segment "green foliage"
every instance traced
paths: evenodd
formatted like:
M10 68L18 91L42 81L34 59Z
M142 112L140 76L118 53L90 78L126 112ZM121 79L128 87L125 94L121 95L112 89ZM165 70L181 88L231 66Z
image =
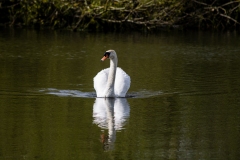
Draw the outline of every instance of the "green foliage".
M111 30L120 29L129 29L136 28L144 30L150 30L155 28L168 27L178 27L183 26L184 28L188 27L211 28L224 28L239 27L240 1L238 0L209 0L146 0L130 0L132 1L122 0L115 1L109 0L65 0L61 1L57 0L12 0L8 1L4 1L0 2L0 23L2 24L23 26L40 28L41 27L64 28L69 28L75 30L89 29L94 30L103 30L107 28Z

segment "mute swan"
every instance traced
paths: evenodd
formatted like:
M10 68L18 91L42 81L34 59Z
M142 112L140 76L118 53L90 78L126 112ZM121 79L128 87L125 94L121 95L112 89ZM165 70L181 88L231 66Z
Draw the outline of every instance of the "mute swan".
M128 90L130 86L130 78L121 68L117 67L118 60L116 52L113 50L109 50L107 51L106 51L102 59L101 60L103 61L108 58L110 59L110 68L105 69L99 72L94 78L94 87L96 91L97 97L125 97Z

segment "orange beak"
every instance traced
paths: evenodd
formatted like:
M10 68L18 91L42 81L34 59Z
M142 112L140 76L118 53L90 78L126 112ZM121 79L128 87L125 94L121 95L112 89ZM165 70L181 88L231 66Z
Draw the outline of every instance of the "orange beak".
M108 57L109 56L105 56L100 60L102 61L106 60Z

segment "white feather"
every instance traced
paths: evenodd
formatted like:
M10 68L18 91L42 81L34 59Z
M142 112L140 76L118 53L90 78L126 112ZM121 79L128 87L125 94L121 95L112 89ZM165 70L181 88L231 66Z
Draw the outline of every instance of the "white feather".
M130 87L130 83L131 81L129 75L121 69L122 68L117 67L115 81L114 88L115 96L118 97L125 97L127 92ZM97 97L102 97L106 96L104 94L107 84L108 76L109 72L109 68L108 68L99 72L94 78L94 88L96 91Z
M130 87L131 79L130 81L130 76L120 68L118 67L117 66L116 71L114 87L114 97L125 97L127 92ZM99 72L94 78L94 87L96 91L97 97L106 97L106 92L108 80L109 73L110 67ZM106 52L111 52L111 56L114 56L114 61L112 62L117 64L117 56L115 52L116 51L110 50ZM113 76L115 75L110 75Z

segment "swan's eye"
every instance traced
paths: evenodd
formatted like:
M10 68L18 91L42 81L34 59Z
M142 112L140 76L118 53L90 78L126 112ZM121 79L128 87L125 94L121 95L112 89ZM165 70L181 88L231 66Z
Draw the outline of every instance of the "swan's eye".
M104 56L108 58L109 58L110 54L110 52L105 52Z

